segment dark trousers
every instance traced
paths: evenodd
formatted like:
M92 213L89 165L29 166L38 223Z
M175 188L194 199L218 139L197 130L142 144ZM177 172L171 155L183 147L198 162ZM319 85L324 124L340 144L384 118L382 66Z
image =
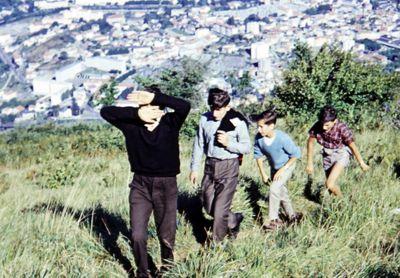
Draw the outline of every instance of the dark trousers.
M230 211L230 208L234 195L238 181L239 166L239 162L238 158L221 160L213 158L207 158L205 162L205 167L204 176L202 182L202 201L206 212L214 218L213 227L213 240L218 241L222 241L230 229L236 228L237 222L236 215Z
M173 249L175 241L176 227L177 195L177 186L176 177L151 177L136 175L136 173L130 186L131 190L129 195L130 211L131 237L133 244L133 251L136 264L138 269L137 273L139 277L148 277L149 267L147 248L147 229L150 216L153 210L157 233L161 248L161 256L163 264L168 264L168 261L173 261Z

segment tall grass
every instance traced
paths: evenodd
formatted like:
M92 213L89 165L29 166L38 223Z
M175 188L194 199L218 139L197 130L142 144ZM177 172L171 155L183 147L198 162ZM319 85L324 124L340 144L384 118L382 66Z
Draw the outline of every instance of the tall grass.
M206 234L202 229L202 224L210 225L210 219L201 212L195 188L188 183L188 171L191 148L191 140L181 140L181 174L177 177L180 192L174 267L167 273L167 277L400 277L400 215L392 214L392 210L400 206L400 147L399 132L388 128L371 130L356 135L356 141L364 157L372 168L364 174L353 161L338 182L345 196L341 199L332 198L321 189L324 180L320 159L316 152L317 170L312 182L306 178L304 157L297 165L297 170L288 186L295 208L305 214L304 221L300 225L277 232L263 233L259 227L268 214L265 198L269 189L261 183L252 156L245 156L241 171L240 180L233 204L234 210L244 212L245 218L237 240L226 240L221 244L207 247L200 244ZM93 277L124 277L134 262L128 239L129 231L128 184L132 176L130 172L122 136L117 130L101 126L87 127L80 126L67 128L47 128L23 130L1 134L0 142L0 277L44 276ZM159 248L153 220L151 220L149 231L149 251L155 263L160 265ZM297 131L291 134L304 151L306 133ZM306 184L311 187L307 199L303 193ZM314 202L320 190L320 203Z

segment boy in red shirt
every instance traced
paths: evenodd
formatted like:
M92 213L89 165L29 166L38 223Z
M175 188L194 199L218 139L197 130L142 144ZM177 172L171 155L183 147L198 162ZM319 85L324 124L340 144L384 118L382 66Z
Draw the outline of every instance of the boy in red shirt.
M325 184L329 191L336 196L342 196L341 190L336 184L337 179L342 172L344 168L348 166L351 156L354 155L363 171L367 171L369 167L363 160L356 145L355 145L352 131L347 126L345 123L340 122L337 118L336 110L330 106L325 106L321 111L319 117L319 121L313 125L309 132L309 137L307 145L307 166L306 171L309 175L313 173L313 154L314 142L317 141L323 148L321 152L323 159L323 167L327 178Z

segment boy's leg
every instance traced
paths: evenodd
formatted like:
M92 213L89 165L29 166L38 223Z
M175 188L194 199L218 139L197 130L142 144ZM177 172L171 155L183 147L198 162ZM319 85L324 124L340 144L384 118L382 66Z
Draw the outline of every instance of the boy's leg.
M214 211L213 218L214 216L213 229L213 239L216 241L222 241L228 232L228 221L232 226L231 228L235 227L236 223L236 216L230 209L236 188L237 182L237 178L229 178L220 181L223 183L224 188L215 199L214 207Z
M213 215L213 203L215 194L214 181L214 177L213 173L214 173L215 162L211 159L207 158L205 162L205 166L204 175L201 184L201 198L202 204L206 212L211 216Z
M335 163L332 168L331 168L328 176L326 182L326 186L332 193L333 194L340 197L342 196L342 193L340 189L336 184L336 182L339 176L342 172L344 168L344 166L339 163Z
M270 186L269 197L269 221L276 220L279 218L278 213L279 213L281 190L281 186L282 184L278 181L273 181Z
M327 179L325 184L331 193L337 196L342 196L341 190L336 184L337 179L345 167L349 166L350 160L350 152L347 147L339 149L331 150L329 154L323 154L323 164L325 172Z
M137 269L137 277L148 277L148 272L147 239L147 229L150 215L152 211L152 207L151 198L148 189L148 185L146 182L146 178L141 176L135 175L133 180L130 186L131 188L129 197L130 209L131 241L132 239L133 251Z
M293 217L295 214L290 198L289 194L288 193L287 184L289 180L292 176L296 165L292 165L292 166L288 168L282 176L281 178L283 183L281 189L281 202L284 209L289 219Z
M289 216L289 217L293 216L294 212L288 195L287 189L285 185L292 175L295 165L293 165L284 172L278 180L272 182L270 186L269 201L269 220L275 220L279 219L279 210L281 202ZM276 172L271 175L272 179Z
M295 214L290 198L290 197L288 193L288 189L287 189L286 185L283 185L281 191L281 199L282 205L286 213L290 220L294 216Z
M218 177L215 182L215 188L216 194L213 205L213 215L214 219L213 228L213 239L216 241L222 241L228 232L228 228L234 228L237 224L237 217L230 209L236 188L238 180L239 163L237 159L232 159L220 162L216 169Z
M154 206L154 214L158 237L160 242L162 263L166 266L170 264L170 261L173 261L173 250L175 241L176 229L177 200L177 191L178 193L176 177L158 177L154 179L153 193L152 191Z

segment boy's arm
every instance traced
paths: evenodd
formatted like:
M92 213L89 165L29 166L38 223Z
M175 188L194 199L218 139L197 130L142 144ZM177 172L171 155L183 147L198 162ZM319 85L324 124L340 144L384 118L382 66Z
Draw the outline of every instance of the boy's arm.
M269 179L267 174L265 172L263 163L264 161L264 154L263 154L259 145L258 140L260 135L258 134L257 133L255 140L253 150L254 148L254 152L253 154L256 161L257 167L258 165L259 172L264 183L267 183Z
M298 158L298 160L301 156L301 152L300 148L296 145L290 136L286 134L284 134L282 138L283 144L283 148L284 150L288 155L290 159L293 158Z
M273 178L274 181L278 180L283 173L293 164L294 164L297 159L297 157L291 157L284 166L281 167L275 174Z
M196 136L194 142L190 168L191 170L189 178L192 183L192 184L196 184L196 182L198 178L198 168L199 168L203 153L204 153L204 134L202 124L202 119L201 117L200 121Z
M153 99L150 104L152 105L159 106L163 106L168 107L173 109L175 111L172 113L168 113L164 116L166 120L167 120L172 124L180 128L185 120L190 110L190 104L189 102L182 99L170 96L160 93L155 93Z
M264 169L263 164L264 159L261 157L262 158L257 158L256 161L261 177L264 183L267 183L269 179L267 174L266 174Z
M349 149L350 148L352 152L359 164L363 171L367 171L369 168L369 167L364 161L362 158L360 153L355 143L353 142L352 141L349 145Z
M138 112L138 108L130 107L122 107L110 106L106 106L101 109L100 112L101 117L111 124L122 130L126 124L136 124L141 121Z
M295 161L301 157L301 152L300 148L296 145L289 135L285 134L282 138L283 142L283 147L284 151L288 154L289 158L285 165L284 165L276 172L274 176L274 180L278 180L283 173L293 164L295 163Z
M313 157L314 147L314 143L316 140L316 138L312 136L309 136L307 144L307 164L306 171L309 175L313 174L314 169L313 166Z
M231 152L233 153L244 154L248 154L250 151L251 147L251 143L246 123L244 121L240 121L237 128L238 128L238 133L237 140L235 137L234 139L230 138L228 144L226 145L226 149Z

